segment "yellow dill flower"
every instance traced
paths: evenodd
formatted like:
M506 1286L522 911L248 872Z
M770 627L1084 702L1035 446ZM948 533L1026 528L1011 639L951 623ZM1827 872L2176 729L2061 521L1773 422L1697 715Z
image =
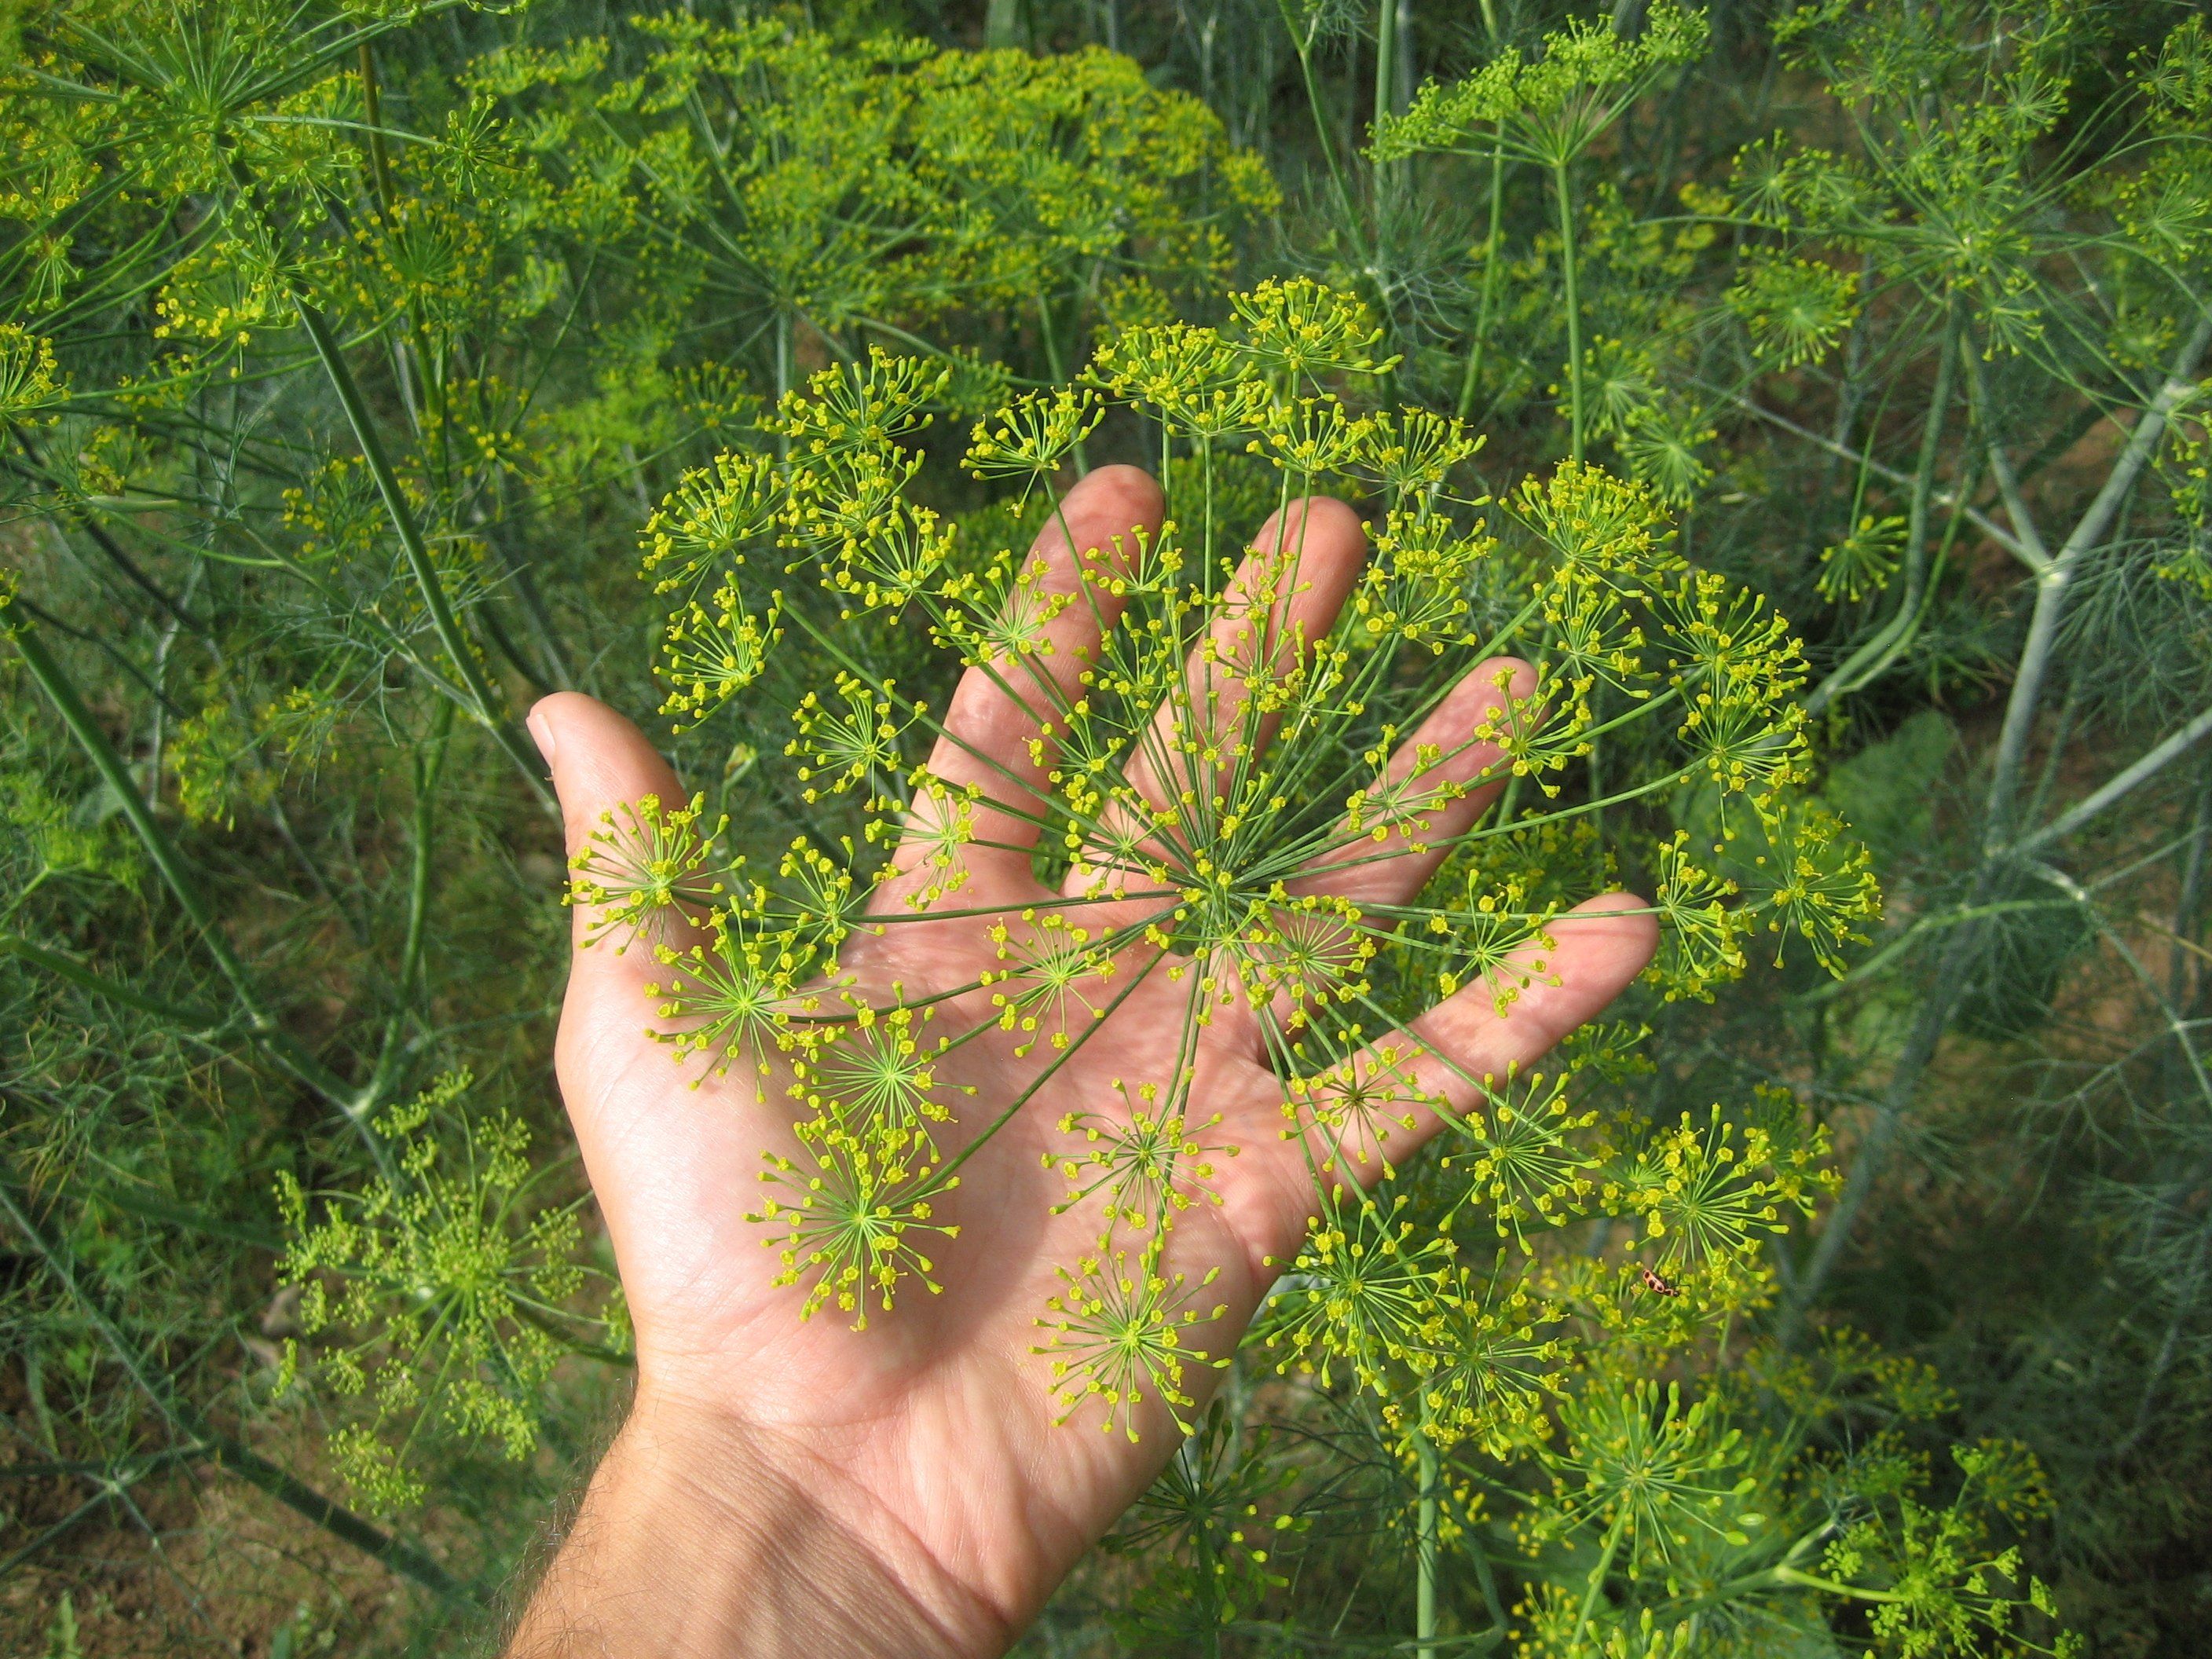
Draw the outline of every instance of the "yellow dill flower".
M1182 1415L1195 1403L1182 1384L1188 1364L1226 1366L1227 1358L1210 1359L1183 1346L1182 1334L1193 1326L1220 1317L1223 1305L1204 1313L1188 1304L1191 1297L1211 1285L1219 1269L1209 1270L1197 1285L1187 1285L1183 1274L1164 1275L1158 1267L1157 1242L1133 1262L1126 1252L1086 1258L1075 1267L1057 1269L1063 1286L1036 1322L1054 1334L1031 1352L1050 1358L1054 1392L1064 1408L1057 1421L1064 1423L1093 1399L1103 1404L1102 1432L1121 1429L1133 1443L1140 1438L1135 1419L1149 1401L1156 1400L1180 1433L1194 1432Z

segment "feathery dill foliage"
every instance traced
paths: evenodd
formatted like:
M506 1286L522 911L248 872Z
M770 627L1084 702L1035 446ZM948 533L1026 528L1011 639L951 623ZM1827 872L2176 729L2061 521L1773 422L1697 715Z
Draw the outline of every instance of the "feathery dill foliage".
M214 1581L236 1571L235 1530L131 1497L210 1460L349 1549L447 1598L459 1574L493 1577L574 1455L571 1425L597 1395L564 1355L625 1364L618 1316L602 1331L541 1072L558 959L540 771L514 717L532 694L577 685L622 698L644 607L611 557L684 469L748 434L798 373L890 338L952 373L948 398L996 398L1011 374L1042 376L1110 310L1164 316L1216 290L1276 200L1268 174L1194 98L1155 90L1126 58L952 52L871 26L831 37L742 7L707 20L542 5L264 5L258 0L44 0L7 10L0 52L0 980L7 1063L0 1188L33 1261L6 1322L35 1443L63 1469L10 1510L39 1560L142 1534L152 1575L179 1526L210 1539ZM449 1571L407 1537L347 1514L417 1507L473 1521ZM434 1077L467 1068L477 1080L408 1120ZM301 1433L321 1417L334 1428L327 1474ZM669 801L667 836L681 839L696 809ZM786 810L757 799L745 829Z
M1589 1357L1541 1418L1553 1438L1613 1430L1623 1462L1577 1461L1629 1491L1690 1471L1672 1521L1537 1486L1527 1458L1393 1456L1388 1415L1370 1405L1309 1428L1340 1458L1374 1457L1357 1510L1387 1543L1334 1556L1347 1585L1401 1549L1414 1639L1492 1629L1528 1653L1770 1652L1791 1641L1916 1653L2064 1650L2046 1583L2074 1585L2068 1619L2115 1642L2185 1651L2195 1628L2146 1537L2192 1556L2203 1529L2187 1431L2203 1401L2204 1235L2177 1198L2201 1173L2207 839L2203 379L2207 338L2206 34L2200 21L2033 4L1899 6L1833 0L1779 18L1762 71L1814 88L1812 118L1736 78L1741 25L1661 5L1587 20L1486 11L1468 40L1391 64L1395 13L1376 10L1374 87L1317 79L1310 42L1348 22L1341 9L1283 7L1316 136L1307 262L1367 294L1389 327L1398 393L1477 419L1506 478L1594 456L1670 503L1699 563L1769 595L1807 630L1802 705L1836 763L1812 795L1709 852L1711 819L1678 797L1680 842L1621 851L1674 916L1661 970L1730 975L1747 945L1724 922L1746 872L1792 872L1784 912L1852 877L1811 859L1838 807L1866 824L1895 907L1875 948L1833 986L1753 975L1711 1009L1639 1006L1653 1070L1557 1103L1486 1176L1500 1196L1559 1179L1546 1159L1585 1112L1614 1110L1656 1140L1684 1106L1786 1078L1844 1140L1846 1182L1808 1237L1771 1237L1779 1301L1674 1351L1634 1339L1680 1286L1661 1272L1629 1320L1589 1300L1576 1314ZM1373 1286L1366 1349L1393 1358L1442 1260L1389 1204L1317 1235L1306 1270ZM1960 1383L1948 1402L1821 1396L1790 1375L1823 1314L1865 1320ZM1974 1453L1920 1461L1938 1422L1990 1440L2032 1503L1990 1498ZM1636 1389L1673 1370L1718 1368L1672 1405ZM1586 1245L1617 1264L1622 1193ZM1361 173L1346 146L1360 111L1374 116ZM1604 744L1589 796L1621 774ZM1503 1346L1547 1336L1504 1318Z
M516 690L576 683L597 650L579 571L531 548L542 522L591 521L706 435L747 428L798 353L849 351L864 334L995 326L1007 307L1078 333L1143 271L1146 307L1218 282L1243 227L1273 206L1272 185L1194 100L1154 92L1124 58L977 58L886 35L855 48L774 20L629 19L614 38L472 27L482 51L442 74L410 33L456 6L281 9L183 3L33 7L4 74L8 319L0 323L0 406L10 424L10 512L88 549L167 678L137 677L156 698L153 804L171 786L187 825L222 828L301 810L301 787L362 747L395 742L434 794L456 714L531 768L509 714ZM412 1013L368 1039L376 1074L361 1096L317 1076L357 1125L404 1089ZM40 607L60 681L86 672L61 646L73 623ZM945 346L969 393L1006 371ZM409 131L378 112L387 98L411 106ZM345 882L317 868L319 897Z
M856 40L793 28L781 14L747 15L726 23L681 12L628 19L638 43L583 36L558 48L502 52L473 74L484 94L520 100L528 112L515 137L546 172L550 206L583 222L611 216L672 328L693 304L747 309L769 339L774 394L791 387L807 346L850 357L854 337L914 340L969 316L1028 318L1038 330L1045 373L1063 379L1077 345L1105 310L1183 303L1217 290L1244 234L1275 210L1277 192L1258 158L1228 146L1218 119L1188 96L1156 92L1130 59L1097 50L1057 57L946 52L890 33ZM965 401L990 400L1006 368L970 351L959 360Z

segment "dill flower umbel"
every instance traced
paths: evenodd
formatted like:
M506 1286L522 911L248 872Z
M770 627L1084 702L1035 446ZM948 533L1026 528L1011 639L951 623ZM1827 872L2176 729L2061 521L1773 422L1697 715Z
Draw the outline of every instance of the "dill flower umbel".
M610 810L570 861L571 877L566 901L593 908L595 914L587 944L610 934L619 935L618 952L635 937L656 938L683 905L709 906L722 889L711 874L720 823L702 834L697 826L704 806L698 797L683 807L665 809L657 796L645 795L619 813Z
M695 818L652 805L593 848L576 889L616 934L679 903L706 938L660 945L653 1004L672 1048L782 1097L798 1146L770 1156L757 1217L809 1315L833 1305L860 1325L947 1282L963 1170L1015 1123L1092 1239L1039 1317L1060 1407L1133 1432L1148 1410L1184 1423L1208 1325L1175 1266L1178 1231L1211 1212L1248 1141L1200 1092L1222 1043L1273 1079L1275 1155L1302 1160L1317 1222L1259 1328L1279 1364L1374 1391L1402 1433L1503 1443L1528 1432L1558 1317L1523 1281L1545 1231L1607 1210L1643 1218L1669 1296L1718 1311L1756 1293L1746 1243L1803 1189L1796 1147L1700 1126L1650 1141L1584 1098L1616 1048L1579 1043L1540 1073L1477 1075L1406 1022L1462 992L1503 1020L1554 976L1559 921L1631 863L1657 874L1662 994L1695 994L1745 963L1737 938L1764 921L1832 957L1872 898L1851 865L1820 862L1843 826L1796 803L1808 771L1796 641L1762 602L1680 558L1652 489L1573 460L1492 502L1461 484L1480 440L1440 415L1355 408L1345 389L1382 373L1377 326L1355 300L1303 280L1234 295L1228 325L1139 324L1109 337L1078 386L1024 395L975 424L965 465L1043 511L1036 549L1008 545L1002 517L946 518L916 497L949 370L884 351L820 372L775 410L775 450L728 457L684 478L647 528L645 573L668 604L670 708L701 721L744 682L693 648L703 614L756 618L744 676L787 647L811 653L834 676L799 699L786 751L795 794L846 829L799 837L769 876L718 865ZM1087 550L1068 524L1060 471L1115 410L1157 441L1164 514ZM1367 499L1377 525L1365 566L1322 561L1288 529L1322 489ZM968 674L950 710L903 690L875 640L924 641ZM1226 509L1256 474L1272 490L1279 538L1246 552ZM1706 874L1674 816L1729 843L1753 827L1773 854ZM1450 1145L1418 1196L1401 1165L1439 1125Z
M387 1178L358 1194L325 1196L319 1208L289 1173L278 1176L276 1201L289 1238L279 1271L284 1281L304 1287L298 1308L301 1337L285 1346L284 1380L309 1367L332 1390L373 1405L374 1422L350 1425L333 1443L342 1474L371 1505L386 1511L421 1503L426 1491L407 1454L434 1432L490 1438L509 1459L525 1458L538 1442L534 1397L562 1356L577 1345L576 1322L563 1306L584 1284L581 1228L574 1205L546 1206L533 1194L546 1170L530 1166L527 1128L504 1113L479 1120L468 1114L469 1073L447 1073L416 1099L386 1110L374 1127L394 1152Z

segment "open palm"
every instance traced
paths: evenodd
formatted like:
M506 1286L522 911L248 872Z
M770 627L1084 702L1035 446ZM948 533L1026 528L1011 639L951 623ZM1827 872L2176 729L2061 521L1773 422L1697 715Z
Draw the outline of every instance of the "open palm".
M647 951L579 949L561 1021L558 1075L635 1320L641 1401L738 1427L783 1485L827 1512L849 1547L879 1562L922 1601L950 1650L984 1650L1011 1639L1080 1553L1140 1492L1176 1446L1180 1410L1155 1387L1127 1414L1055 1389L1039 1316L1067 1290L1061 1273L1098 1251L1097 1202L1066 1205L1070 1116L1126 1126L1143 1089L1182 1073L1213 1172L1191 1185L1155 1268L1199 1318L1182 1329L1182 1389L1198 1404L1308 1226L1317 1204L1310 1144L1285 1137L1285 1088L1249 999L1232 996L1194 1022L1193 975L1138 941L1072 1009L1084 1040L1055 1047L1018 1023L1005 1030L986 986L1057 902L1079 896L1093 932L1158 907L1142 877L1101 855L1079 862L1064 892L1040 885L1029 848L1038 833L1023 783L1045 787L1040 711L1073 696L1112 617L1079 572L1123 559L1160 518L1158 491L1142 471L1109 466L1079 483L1038 544L1044 592L1085 595L1051 613L1049 647L996 672L971 669L954 695L930 772L979 793L951 893L931 824L919 823L871 910L901 925L860 930L840 951L841 989L855 1000L916 1003L945 994L944 1021L992 1028L945 1055L935 1083L952 1116L933 1130L960 1176L931 1214L932 1295L911 1280L864 1332L832 1310L802 1320L806 1285L784 1283L774 1230L759 1224L765 1156L800 1159L785 1061L771 1054L717 1074L652 1041L650 984L667 975ZM1463 989L1353 1064L1389 1069L1454 1112L1478 1109L1480 1077L1533 1060L1611 1000L1649 959L1656 932L1636 902L1612 895L1571 912L1518 967L1525 983L1505 1016L1489 985ZM1239 582L1254 604L1225 609L1192 666L1198 730L1130 763L1146 793L1174 793L1219 759L1206 738L1238 719L1239 668L1327 632L1366 557L1363 527L1342 503L1316 498L1263 527ZM531 722L550 760L573 850L613 811L648 794L679 799L677 780L633 725L591 699L568 693L541 702ZM1430 848L1474 822L1496 786L1431 796L1425 841L1294 886L1384 906L1409 901L1443 855ZM1497 755L1466 740L1521 667L1492 662L1468 675L1407 741L1394 772L1480 779ZM1425 1109L1389 1148L1407 1152L1436 1125ZM580 943L597 920L580 907Z

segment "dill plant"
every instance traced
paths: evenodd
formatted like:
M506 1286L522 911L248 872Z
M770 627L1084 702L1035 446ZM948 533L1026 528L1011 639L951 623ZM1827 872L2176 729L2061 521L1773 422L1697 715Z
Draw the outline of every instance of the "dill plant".
M1503 1016L1543 969L1553 924L1601 883L1593 849L1581 891L1529 892L1533 838L1595 806L1549 805L1595 730L1665 726L1668 764L1602 805L1625 807L1694 780L1715 785L1729 813L1781 835L1803 766L1788 631L1754 599L1680 567L1647 493L1573 462L1507 506L1511 551L1446 486L1476 443L1447 418L1350 412L1329 382L1378 372L1373 325L1341 295L1294 283L1237 295L1230 331L1176 325L1124 331L1102 349L1082 389L1036 394L978 425L967 464L1043 490L1109 398L1133 404L1158 430L1166 515L1073 574L1009 547L963 548L959 527L898 494L921 462L896 442L923 426L927 370L908 358L822 372L776 418L783 462L723 463L681 488L648 533L647 574L678 597L663 665L672 711L697 720L748 684L787 628L836 661L849 721L805 714L791 750L816 787L853 795L864 827L830 847L801 838L769 875L731 869L728 902L697 909L711 943L656 948L671 975L655 991L673 1036L746 1000L745 1041L711 1046L710 1060L759 1083L787 1066L811 1156L769 1172L793 1278L860 1322L927 1264L909 1245L980 1139L951 1153L936 1145L963 1048L1002 1040L1036 1072L1006 1114L1026 1108L1124 1000L1166 995L1181 1012L1182 1065L1111 1085L1127 1121L1067 1118L1074 1204L1103 1193L1100 1250L1163 1249L1205 1129L1185 1117L1199 1033L1235 1018L1285 1081L1285 1133L1302 1149L1322 1204L1357 1170L1377 1175L1426 1113L1452 1123L1504 1200L1492 1213L1541 1218L1577 1186L1535 1151L1488 1139L1473 1103L1511 1079L1469 1078L1399 1026L1406 1009L1465 993ZM1707 873L1681 834L1657 846L1671 988L1693 994L1742 960L1735 940L1759 926L1830 957L1872 906L1872 890L1833 826L1811 825L1748 897ZM1020 773L845 654L834 631L783 596L802 580L829 592L843 620L913 609L938 643L1028 714L1008 748L1036 770ZM1283 519L1321 482L1363 479L1386 501L1376 558L1360 570L1307 571L1296 543L1235 561L1213 499L1213 471L1248 452L1271 464ZM635 829L616 824L586 854L580 894L628 915L685 907L645 848L674 821L647 802ZM893 939L951 911L972 918L983 963L971 979L908 983ZM1716 1204L1668 1248L1668 1266L1702 1267L1743 1247L1746 1219ZM1735 1158L1689 1133L1657 1156L1683 1173ZM976 867L1050 877L1016 902L981 890ZM1534 1075L1508 1118L1541 1120L1563 1091ZM1624 1170L1620 1181L1674 1194L1689 1178ZM931 760L909 759L905 730L934 738Z
M348 1485L380 1511L414 1508L425 1498L417 1437L441 1431L486 1437L518 1457L537 1443L534 1403L556 1362L582 1341L568 1308L584 1279L575 1205L544 1206L532 1191L556 1169L530 1163L528 1127L504 1114L475 1122L454 1109L473 1080L462 1072L441 1077L416 1099L387 1109L374 1127L393 1147L394 1182L341 1196L311 1220L308 1195L289 1173L278 1177L278 1210L291 1237L279 1272L301 1287L300 1339L319 1341L325 1379L336 1394L374 1401L370 1420L343 1425L331 1447ZM297 1370L297 1338L287 1344L280 1390ZM350 1326L363 1334L356 1345L331 1340Z
M1662 1022L1661 1050L1728 1055L1723 1074L1791 1078L1848 1139L1845 1188L1803 1243L1782 1248L1781 1343L1801 1344L1825 1304L1901 1334L1897 1297L1924 1273L1953 1285L1931 1344L1978 1429L2034 1443L2057 1484L2043 1560L2130 1583L2144 1564L2118 1514L2147 1519L2170 1474L2138 1462L2123 1497L2106 1482L2185 1392L2195 1247L2154 1250L2157 1318L2142 1324L2067 1262L2105 1253L2087 1233L2020 1222L2012 1182L2034 1184L2053 1220L2075 1205L2172 1245L2173 1143L2145 1125L2196 1121L2202 1104L2201 1035L2203 619L2191 575L2203 495L2191 490L2204 349L2201 28L2180 19L2106 19L2036 4L1919 8L1832 4L1802 7L1775 23L1777 66L1818 82L1821 124L1690 112L1727 72L1709 55L1635 106L1607 106L1605 86L1685 33L1680 18L1645 33L1486 16L1473 70L1446 76L1374 127L1376 163L1420 165L1439 210L1488 185L1488 214L1462 212L1478 257L1391 274L1390 317L1431 402L1471 409L1529 465L1559 449L1555 408L1592 447L1677 503L1699 558L1759 586L1805 628L1812 670L1803 700L1836 760L1820 793L1861 821L1886 817L1879 849L1897 921L1836 985L1724 995L1717 1023ZM1522 88L1547 76L1611 118L1612 178L1586 181L1578 214L1526 140L1554 105ZM2020 1393L1987 1301L2008 1279L2020 1318L2069 1332ZM1967 1643L1969 1620L1881 1626L1898 1642ZM1929 1243L1962 1204L1980 1218L1975 1243ZM1689 134L1726 168L1682 164ZM1571 261L1580 303L1560 307Z
M2201 982L2179 964L2202 927L2203 679L2191 669L2205 635L2188 574L2196 531L2186 479L2206 346L2201 90L2206 40L2197 22L2117 40L2078 15L2032 7L1967 10L1954 30L1885 27L1843 8L1807 11L1784 30L1786 52L1823 74L1851 119L1851 143L1832 149L1778 138L1740 155L1729 192L1767 261L1808 260L1829 274L1788 284L1799 291L1854 276L1873 309L1846 331L1826 409L1796 410L1855 497L1850 520L1832 513L1822 559L1841 611L1832 660L1810 701L1846 720L1907 673L1989 685L1992 736L1973 745L1953 830L1908 854L1927 920L1897 930L1844 994L1899 1019L1887 1054L1850 1044L1829 1074L1866 1079L1877 1104L1794 1302L1809 1307L1850 1263L1895 1166L1971 1088L1953 1069L1961 1051L1985 1042L2026 1085L1996 1168L2057 1170L2108 1134L2083 1188L2057 1201L2172 1240L2160 1182L2174 1143L2141 1125L2196 1123L2204 1109ZM1979 1420L2044 1447L2058 1492L2054 1528L2063 1558L2101 1577L2132 1578L2144 1556L2112 1528L2168 1474L2142 1464L2118 1496L2110 1472L2142 1443L2191 1321L2194 1290L2154 1291L2154 1334L2122 1336L2131 1319L2100 1295L2054 1294L2045 1317L2067 1330L2043 1379ZM1912 362L1911 422L1885 416L1871 376ZM2106 1424L2075 1408L2071 1355L2095 1354ZM2099 1034L2082 1002L2108 994L2129 1005L2128 1035ZM1973 549L2007 571L1996 601L1960 571ZM1777 433L1770 380L1737 392L1738 406ZM2104 1251L2071 1227L2041 1247L2055 1263ZM1962 1382L1990 1364L1971 1340L1940 1350ZM1945 89L1944 118L1918 119L1906 80ZM2076 478L2054 463L2087 433L2098 459ZM2182 1255L2166 1254L2161 1285L2194 1285ZM1778 331L1753 315L1754 348L1773 362ZM1905 755L1905 732L1869 753Z
M1572 185L1575 167L1662 77L1702 56L1708 35L1704 12L1661 3L1648 10L1641 33L1628 39L1604 21L1577 20L1544 38L1540 53L1529 62L1510 47L1462 81L1429 84L1401 117L1378 111L1372 149L1377 162L1388 162L1427 149L1486 155L1493 174L1493 199L1509 160L1539 167L1546 174L1556 204L1566 360L1568 435L1571 457L1579 461L1595 414L1584 381L1590 366L1583 337L1583 300L1577 274L1577 212ZM1464 404L1480 375L1480 346L1469 354ZM1485 276L1485 313L1477 325L1479 343L1490 302L1490 283Z
M1218 288L1242 243L1276 208L1276 189L1254 155L1229 147L1218 118L1187 95L1155 92L1130 59L1097 50L1053 57L949 52L891 33L843 38L741 12L729 25L682 14L629 18L624 38L582 36L556 47L503 52L473 70L477 86L521 105L520 145L544 169L550 204L565 215L615 216L623 228L620 258L663 292L671 325L688 299L743 315L743 344L762 351L770 403L829 356L852 361L867 339L937 351L964 345L963 396L988 402L1005 370L998 357L1027 356L1043 379L1064 380L1103 315L1184 307ZM1005 319L986 358L958 337L961 319ZM1033 347L1004 337L1007 326L1032 330Z
M160 1544L149 1491L204 1462L446 1599L477 1559L369 1521L276 1460L301 1418L336 1419L356 1502L544 1495L503 1457L568 1455L554 1358L619 1362L562 1220L575 1188L500 1108L538 1109L517 964L533 986L553 967L503 843L528 844L535 809L507 712L534 689L641 702L654 660L700 799L638 801L586 849L574 892L653 963L643 1015L702 1095L791 1120L759 1229L796 1273L793 1315L891 1323L963 1267L959 1219L982 1195L972 1066L988 1051L1035 1085L996 1152L1065 1246L1034 1299L1068 1430L1194 1431L1110 1547L1116 1626L1150 1651L1410 1635L1418 1650L1491 1629L1530 1653L2051 1648L2051 1540L2113 1613L2156 1527L2183 1529L2207 1258L2192 1194L2205 1099L2202 33L2031 7L1820 6L1776 31L1784 83L1835 116L1778 135L1741 21L1624 8L1616 27L1486 9L1463 37L1427 8L1194 4L1162 50L1293 179L1326 182L1289 206L1197 102L1106 53L979 55L748 10L698 15L35 5L1 80L0 413L8 420L4 1199L13 1249L9 1344L52 1486L24 1553L55 1559L88 1516L114 1516ZM1651 894L1663 955L1621 1021L1496 1077L1389 1035L1442 996L1516 1028L1574 907L1620 883ZM1288 1170L1304 1234L1247 1340L1211 1318L1228 1291L1177 1264L1263 1158ZM1163 1054L1075 1089L1115 1027L1254 1034L1265 1109L1215 1122ZM1169 522L1041 571L1065 467L1144 459L1165 487ZM1310 489L1360 501L1376 527L1332 626L1302 543L1233 576L1241 538ZM996 686L1058 750L1058 779L949 742L945 686L962 667ZM289 1239L292 1271L321 1289L296 1370L231 1364ZM993 7L1000 42L1160 38L1143 5ZM2051 1249L1990 1220L2033 1176L2090 1272L2011 1273ZM949 920L960 971L922 982L870 969ZM1887 1314L1894 1283L1958 1286L1936 1340ZM1328 272L1223 309L1264 244L1289 267ZM1947 1389L1835 1326L1833 1309L1941 1360ZM1796 1222L1835 1182L1808 1112L1838 1127L1850 1185L1810 1234ZM400 1134L422 1086L464 1058L483 1074ZM1864 830L1900 902L1870 950ZM986 904L973 867L1017 866L1036 902ZM1984 1078L2021 1081L2002 1111L1960 1128ZM1494 650L1530 666L1502 687L1469 672ZM650 583L610 549L647 531Z

